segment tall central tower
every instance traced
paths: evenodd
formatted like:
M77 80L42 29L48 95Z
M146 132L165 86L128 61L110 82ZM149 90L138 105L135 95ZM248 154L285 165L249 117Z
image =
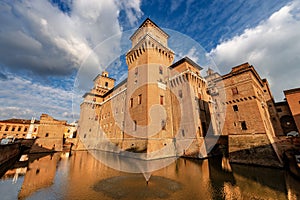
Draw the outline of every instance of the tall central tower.
M127 116L129 116L125 121L125 132L136 137L146 138L159 136L167 131L166 127L171 127L168 123L168 115L167 101L168 91L166 86L168 75L168 67L173 63L174 57L174 52L168 48L168 39L169 35L161 29L152 21L148 17L133 34L130 38L132 42L132 46L126 55L126 60L128 67L127 96ZM145 144L145 149L149 150L149 143L148 140Z
M132 47L129 51L126 56L126 60L128 67L128 71L134 68L142 65L153 64L160 64L165 66L169 66L172 64L174 57L174 52L168 48L168 39L169 35L161 29L153 22L149 19L148 17L134 33L130 38L132 42Z

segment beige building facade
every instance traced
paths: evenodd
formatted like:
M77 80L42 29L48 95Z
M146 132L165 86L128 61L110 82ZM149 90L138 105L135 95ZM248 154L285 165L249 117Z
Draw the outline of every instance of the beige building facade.
M16 119L0 120L0 140L3 138L28 139L36 139L30 151L32 153L41 152L58 151L62 151L65 139L76 138L77 136L77 124L75 123L68 124L67 121L54 119L54 118L46 114L42 114L39 120L35 120L34 118L30 120L22 119ZM71 141L75 143L77 139L75 139Z
M2 138L13 137L17 139L23 139L27 138L27 139L31 138L35 138L37 134L39 126L39 120L31 119L33 120L21 119L9 119L5 120L1 120L0 123L0 139Z

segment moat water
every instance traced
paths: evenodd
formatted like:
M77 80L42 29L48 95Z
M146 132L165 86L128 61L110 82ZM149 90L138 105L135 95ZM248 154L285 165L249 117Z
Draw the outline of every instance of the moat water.
M74 200L79 199L95 199L100 200L123 199L130 200L137 199L141 200L146 199L185 199L271 199L300 199L300 181L294 178L289 172L279 169L274 169L241 165L231 165L224 168L224 161L222 166L222 159L218 158L201 160L194 160L182 158L168 166L153 172L147 185L143 174L132 174L118 171L108 167L100 162L87 152L83 151L81 152L63 153L56 153L51 155L43 154L34 154L22 157L21 161L14 163L2 176L0 180L0 200L27 199L70 199Z

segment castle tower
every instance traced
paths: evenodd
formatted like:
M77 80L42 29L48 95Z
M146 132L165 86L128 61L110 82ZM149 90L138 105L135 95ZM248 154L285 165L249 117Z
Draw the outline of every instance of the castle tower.
M142 65L153 64L160 64L166 67L167 66L171 65L174 59L174 52L168 48L168 39L169 35L157 26L154 22L147 18L141 25L134 33L130 38L132 42L132 47L126 55L126 61L128 66L128 70L138 67Z
M125 120L125 131L136 137L148 138L149 136L162 133L162 127L168 126L166 117L170 115L168 112L166 96L169 96L166 85L168 76L168 68L172 63L174 59L174 52L168 48L168 39L169 35L161 29L153 22L148 17L133 34L130 38L132 42L132 46L126 55L126 62L128 66L127 97L127 117ZM144 147L147 148L147 140Z
M85 143L85 146L79 141L75 148L79 150L87 148L87 149L92 148L97 144L94 138L99 137L99 121L98 123L100 112L100 105L104 100L107 93L113 88L116 80L110 77L107 71L103 71L102 74L98 74L94 80L93 79L94 84L93 88L88 92L83 95L84 100L80 107L80 113L79 126L78 131L81 136L81 140Z
M115 81L114 79L109 77L109 75L107 71L103 71L101 75L100 74L93 80L94 82L94 88L92 89L96 90L95 93L98 94L103 95L108 91L114 87L114 83Z

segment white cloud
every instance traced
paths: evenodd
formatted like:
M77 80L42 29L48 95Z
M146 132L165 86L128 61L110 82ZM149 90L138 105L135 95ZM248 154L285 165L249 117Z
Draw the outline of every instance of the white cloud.
M116 0L87 0L66 1L70 7L70 11L67 13L62 12L57 6L47 1L36 0L18 1L2 0L0 4L0 69L4 69L0 74L0 84L2 89L0 91L0 119L15 117L24 118L39 117L41 113L47 113L57 118L73 121L72 116L78 119L79 115L78 107L81 102L81 95L75 94L69 91L52 86L58 83L51 83L46 86L39 84L31 78L21 74L19 70L27 70L27 75L31 73L41 75L36 77L56 75L65 75L69 76L73 70L79 69L83 62L96 72L107 63L110 59L118 55L120 41L118 36L110 40L106 40L115 35L121 35L122 28L118 20L120 11L124 10L128 19L131 24L135 24L137 20L142 14L140 7L141 2L133 0L120 1ZM72 106L72 98L78 106ZM60 84L64 84L64 78L63 76ZM90 75L94 78L97 74L94 73ZM107 41L104 45L100 45L103 41ZM98 47L97 51L93 52L95 47ZM88 56L89 60L85 61ZM92 81L91 77L88 81Z
M194 47L192 47L188 52L184 54L185 53L179 53L177 57L180 58L187 57L194 61L196 63L198 63L199 58L197 54L198 53L196 48Z
M123 9L124 9L127 15L127 19L128 19L131 26L135 25L137 21L142 15L143 13L140 8L141 6L141 0L134 0L120 1L116 0L117 4Z
M276 100L281 101L283 98L282 90L291 88L300 87L300 82L299 78L300 72L300 66L299 68L300 58L299 54L300 50L300 9L299 11L300 1L295 1L283 7L278 11L274 13L266 20L262 22L256 27L247 29L240 35L236 36L230 40L221 42L218 46L209 53L214 59L219 68L223 72L229 72L231 67L235 66L244 62L248 62L255 67L262 77L265 77L269 80L273 94Z
M109 37L121 33L122 29L118 21L118 17L121 10L125 11L131 23L135 23L138 17L142 15L140 8L140 1L127 0L121 2L108 0L78 0L70 2L71 12L68 14L64 13L48 1L33 0L13 2L6 0L0 3L0 24L1 28L0 37L0 64L4 65L15 70L22 68L38 73L51 74L66 74L72 69L78 69L84 58L100 43ZM117 48L118 43L114 43L106 50ZM100 57L96 57L98 61L104 59Z
M17 118L21 118L30 119L30 117L35 116L35 112L32 110L27 108L23 108L10 106L8 107L0 107L0 117L3 119Z
M11 117L20 118L29 118L34 117L38 118L42 113L47 113L55 117L59 118L66 117L63 113L67 112L68 113L72 111L72 91L67 91L59 88L55 88L41 85L29 79L24 78L11 75L8 75L8 80L0 80L1 87L4 88L0 92L0 99L1 103L0 110L0 119L13 118ZM67 120L73 121L72 116L68 116ZM74 114L78 117L78 112Z

